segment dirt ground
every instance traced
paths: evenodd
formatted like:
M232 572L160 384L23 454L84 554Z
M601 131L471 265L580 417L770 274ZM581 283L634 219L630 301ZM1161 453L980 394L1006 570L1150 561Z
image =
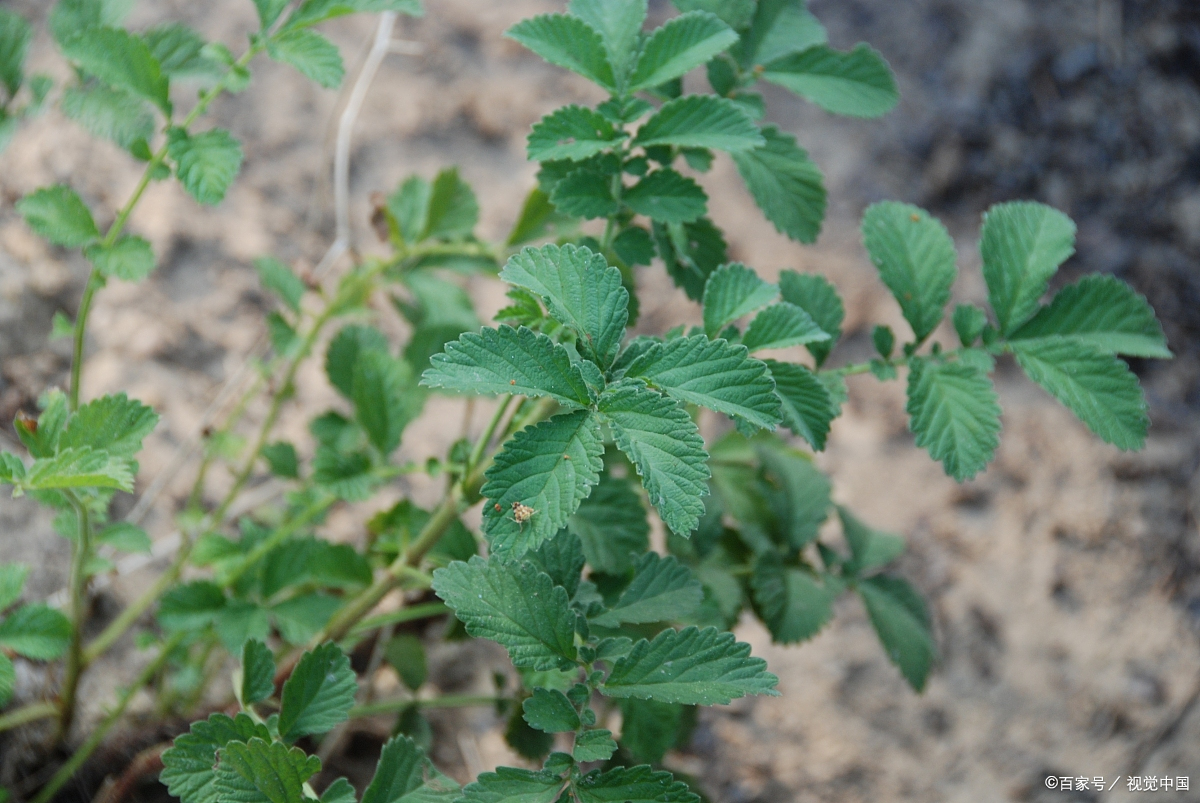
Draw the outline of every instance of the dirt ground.
M1187 776L1196 791L1155 794L1169 800L1200 801L1200 560L1197 412L1200 395L1200 16L1187 0L1157 2L973 0L813 0L838 47L869 39L896 67L904 100L880 122L836 120L782 92L767 92L771 117L796 135L826 172L831 201L825 231L814 248L791 244L760 217L727 159L702 178L735 257L770 275L783 268L823 272L847 298L847 337L833 361L866 357L871 323L903 323L856 240L862 206L884 196L925 204L948 221L962 257L955 301L982 301L976 244L978 215L991 202L1024 196L1060 205L1080 222L1080 252L1065 272L1111 271L1134 283L1162 312L1176 360L1166 366L1135 365L1147 382L1154 426L1145 452L1126 455L1106 446L1008 365L997 376L1006 416L999 458L979 480L958 486L914 446L906 428L902 385L858 377L819 463L833 475L837 497L873 524L905 535L911 546L899 569L931 600L941 661L924 695L913 695L881 652L861 605L846 598L833 624L803 647L779 648L749 619L738 632L780 677L781 698L706 710L689 748L669 754L667 764L699 778L710 799L731 803L893 801L1126 800L1137 795L1047 790L1046 776ZM131 224L160 254L159 268L145 286L115 284L101 294L94 313L84 395L124 389L164 414L142 460L144 485L162 472L261 333L265 299L249 261L269 252L303 267L315 264L332 238L328 168L339 97L264 59L249 91L216 102L212 117L243 140L246 166L222 207L202 209L173 184L154 185ZM369 193L456 163L481 198L481 234L496 239L507 231L535 172L524 158L524 135L537 118L561 104L601 99L583 80L547 67L500 34L517 19L563 6L548 0L430 0L424 20L401 22L396 35L421 44L420 55L391 54L382 66L356 125L351 184L356 235L364 250L376 247L367 222ZM75 312L85 271L81 258L41 245L16 216L11 203L39 185L67 180L105 217L128 196L139 174L131 159L52 112L24 127L0 161L0 421L30 407L42 389L66 381L67 345L47 339L54 311ZM69 552L44 513L25 500L0 499L0 560L30 563L32 595L49 596L64 586ZM458 779L515 760L486 711L438 716L435 760ZM252 4L239 0L141 0L130 22L134 27L179 19L237 48L254 21ZM643 273L643 331L657 332L700 313L653 267ZM434 652L432 676L447 690L483 688L492 651L448 645ZM462 402L437 402L407 436L402 460L443 453L465 412ZM304 416L333 402L315 365L306 373L282 431L302 440ZM90 676L83 694L93 717L139 656L131 645ZM327 26L353 71L374 28L374 19L355 19ZM146 520L154 536L169 534L171 513L192 479L185 469ZM97 603L98 620L153 577L149 569L121 579ZM497 283L478 278L468 288L488 316L502 300ZM41 27L33 55L35 67L66 77ZM22 744L0 744L0 784L18 756ZM19 13L44 23L45 3L9 0ZM430 502L436 486L414 481L394 490ZM353 516L334 518L333 530L354 538ZM20 693L36 695L40 678L25 673Z

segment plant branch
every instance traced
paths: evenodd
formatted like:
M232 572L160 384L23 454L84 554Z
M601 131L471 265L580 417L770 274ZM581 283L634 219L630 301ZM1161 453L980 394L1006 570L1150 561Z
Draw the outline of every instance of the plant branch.
M91 525L90 514L86 506L73 491L64 493L74 509L77 520L77 538L72 555L70 585L70 604L71 636L61 697L58 739L63 740L68 734L75 715L76 697L80 677L85 665L82 641L88 611L87 600L87 566L91 551Z
M512 701L510 697L481 695L444 695L439 697L425 699L411 698L397 698L354 707L349 712L350 719L360 718L380 714L397 712L414 705L424 708L458 708L495 705Z
M39 702L29 704L8 713L0 717L0 733L42 719L52 718L58 714L58 706L51 702Z

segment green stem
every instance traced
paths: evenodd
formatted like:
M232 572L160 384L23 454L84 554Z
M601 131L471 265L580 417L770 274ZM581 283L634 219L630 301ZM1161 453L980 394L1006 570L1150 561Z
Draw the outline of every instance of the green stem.
M872 367L872 361L851 364L835 369L826 369L817 372L820 373L847 376L861 374L871 371ZM885 362L893 367L899 367L907 364L907 358L900 356L891 358Z
M360 636L368 632L389 625L394 625L442 615L449 613L450 609L443 602L431 602L417 605L366 619L357 624L349 633L350 637Z
M482 458L500 422L514 400L514 396L507 396L497 408L492 418L477 440L466 463L466 472L470 473Z
M482 706L488 706L511 701L508 697L480 695L444 695L439 697L428 699L398 698L354 707L349 711L349 718L353 719L386 713L398 712L414 705L424 708L456 708Z
M61 698L58 738L62 740L67 737L75 715L77 689L81 674L85 666L83 650L83 631L87 616L87 593L88 576L86 571L91 552L91 529L90 514L87 508L72 491L65 493L76 513L78 529L76 541L72 556L70 583L70 616L72 629Z
M233 587L241 577L271 551L286 540L300 528L321 514L337 501L336 497L326 495L313 502L298 515L282 524L260 542L223 578L222 586L227 589Z
M40 791L32 803L48 803L92 754L120 719L136 692L153 678L167 661L171 652L184 639L184 633L175 635L161 647L159 655L142 671L131 685L124 690L115 707L88 738Z
M34 721L51 718L57 715L59 710L55 704L50 702L40 702L26 705L0 717L0 733Z

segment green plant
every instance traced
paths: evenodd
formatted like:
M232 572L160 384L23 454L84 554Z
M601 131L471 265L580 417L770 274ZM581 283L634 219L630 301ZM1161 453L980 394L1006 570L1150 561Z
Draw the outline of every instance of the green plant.
M787 645L809 639L833 617L833 600L846 591L859 595L889 657L919 692L937 656L929 615L920 594L887 567L904 551L904 539L874 529L831 501L831 484L805 452L775 432L781 426L820 451L858 373L891 381L907 370L909 423L917 441L959 481L981 472L997 449L1001 413L989 373L1006 353L1104 440L1126 450L1142 446L1149 423L1139 383L1118 355L1169 357L1161 329L1145 300L1114 278L1087 277L1042 303L1050 278L1073 250L1074 224L1039 203L999 204L985 215L980 246L991 311L960 304L950 317L958 348L935 339L957 276L955 248L943 226L921 209L889 201L869 207L863 218L863 241L913 334L874 327L875 359L834 368L825 365L842 334L843 306L834 286L820 276L784 271L776 285L730 261L701 186L680 170L707 171L717 150L729 153L759 207L781 233L804 243L816 239L826 208L821 173L791 136L764 122L760 79L785 87L831 112L866 117L884 114L898 99L887 63L865 44L839 53L800 0L676 0L682 15L647 33L645 0L572 0L567 14L542 15L515 25L509 35L548 61L586 76L612 95L594 109L567 105L534 125L527 148L541 169L509 238L498 245L474 237L479 204L456 170L407 180L378 206L373 222L393 248L388 259L359 258L328 288L267 256L255 268L282 306L265 321L272 353L235 413L208 434L193 493L178 521L182 542L167 572L90 643L82 637L89 578L108 569L96 549L146 550L149 537L130 522L107 523L112 495L133 490L137 453L158 417L122 394L80 403L79 384L90 301L109 279L143 280L155 267L148 243L123 231L148 182L174 175L201 204L219 202L240 166L241 148L227 131L190 131L217 93L244 87L251 58L263 51L327 87L342 79L340 55L311 25L349 11L418 11L405 0L256 0L262 26L241 59L176 25L136 34L114 26L114 3L62 0L50 24L81 79L62 96L68 115L147 162L144 181L103 234L82 199L62 185L24 197L18 208L35 231L61 246L81 248L94 267L75 322L71 388L44 396L41 416L14 425L32 460L0 454L0 479L60 511L56 526L73 541L70 622L46 609L68 657L60 700L28 705L0 719L5 727L57 715L60 739L69 736L79 675L156 605L158 656L38 797L48 801L113 726L136 687L156 683L160 711L192 712L230 653L243 658L232 688L241 712L200 719L163 754L163 782L186 803L226 799L291 803L319 796L307 783L322 766L296 742L335 731L347 718L393 712L402 735L389 742L362 803L408 800L696 800L686 784L653 767L687 731L696 707L774 691L776 678L728 631L746 609ZM427 677L422 643L394 627L451 611L470 635L506 646L522 683L486 697L418 697ZM432 768L417 741L428 735L422 706L483 704L509 717L508 741L541 770L501 768L462 789ZM502 397L485 429L424 464L397 464L396 450L433 391ZM372 517L362 549L320 538L324 515L335 506L367 503L393 478L415 471L446 479L446 495L432 511L404 500ZM703 326L628 338L639 311L635 269L657 259L702 311ZM325 350L325 371L343 403L310 421L313 449L273 438L300 366L338 325ZM344 651L364 640L395 668L409 691L377 702L359 688ZM483 328L454 275L498 271L513 303ZM253 475L264 469L291 484L286 499L231 522L229 511ZM369 322L372 296L386 294L413 332L401 352ZM210 81L191 113L174 124L168 82L195 75ZM707 447L694 418L703 406L733 423ZM269 411L248 439L238 433L249 398L265 392ZM233 469L233 487L217 501L204 493L209 469L225 462ZM666 555L651 551L647 501L668 530ZM704 65L713 93L684 94L681 76ZM812 359L801 364L755 354L803 345ZM328 785L319 800L350 802L356 794L345 780ZM372 616L377 604L398 589L412 605ZM483 532L476 537L458 517L481 503ZM206 579L178 582L185 564L207 570ZM836 515L844 550L824 525ZM620 736L605 726L621 711ZM0 587L20 587L9 569Z

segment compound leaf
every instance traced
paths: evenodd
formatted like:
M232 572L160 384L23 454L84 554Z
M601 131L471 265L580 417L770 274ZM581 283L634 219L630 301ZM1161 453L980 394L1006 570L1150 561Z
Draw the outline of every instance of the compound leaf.
M733 153L732 157L747 187L759 207L779 232L798 242L809 244L815 242L821 229L826 209L826 192L821 171L804 150L797 146L792 135L768 125L760 129L766 143L758 147Z
M680 147L711 148L733 152L764 146L765 140L753 120L739 105L728 99L711 95L695 94L677 98L666 103L641 126L633 144L645 147L656 145L668 145Z
M16 209L36 233L54 244L69 247L79 247L99 238L99 232L88 208L76 193L67 185L55 185L36 190L17 202Z
M736 641L734 635L712 627L701 630L693 626L679 631L668 629L658 634L653 641L643 640L635 643L629 654L615 661L611 672L600 690L609 697L650 699L662 702L704 705L727 704L733 699L752 694L778 695L774 688L779 679L766 671L766 661L750 656L750 646Z
M570 0L569 13L583 20L592 28L600 34L619 89L625 88L629 73L637 58L640 47L641 30L647 15L647 0Z
M457 803L554 803L559 799L565 785L563 778L557 773L545 770L535 771L499 766L496 771L480 774L475 782L465 787Z
M269 742L256 737L247 742L231 741L218 750L213 785L218 800L234 803L301 803L305 800L304 783L321 769L321 760L315 756L308 756L303 750L278 742Z
M1034 317L1010 335L1010 340L1030 340L1054 337L1066 338L1107 354L1123 354L1140 357L1169 359L1173 356L1166 343L1162 328L1146 299L1120 280L1110 276L1092 275L1060 290L1047 306L1042 307Z
M344 78L343 60L337 47L325 37L309 29L296 29L286 31L267 40L267 51L272 59L290 65L306 77L325 88L337 88Z
M860 581L857 589L867 609L869 616L890 660L900 668L902 674L917 692L923 689L936 654L928 613L924 600L906 581L896 577L880 575Z
M434 573L433 589L455 612L471 635L496 641L507 649L515 666L536 670L565 669L575 666L575 613L571 610L566 590L554 584L550 577L527 562L505 563L476 556L466 563L457 561Z
M781 302L767 307L752 320L742 340L742 344L751 352L764 349L775 349L830 340L830 335L822 330L805 310L789 302Z
M1137 450L1144 445L1149 425L1146 402L1137 378L1119 358L1066 338L1045 339L1012 342L1012 350L1027 376L1064 404L1099 437L1123 450Z
M590 404L590 391L578 368L573 365L565 348L544 335L523 327L516 329L502 324L497 328L483 328L478 334L464 333L458 340L447 343L444 352L431 357L431 367L424 372L421 379L422 385L478 394L505 393L535 397L549 397L569 407L583 407Z
M707 481L710 475L703 441L694 422L673 400L650 389L640 382L622 381L610 386L599 399L599 409L609 423L618 448L628 456L635 466L650 500L667 526L676 534L686 536L695 529L704 511L702 497L708 493Z
M579 17L560 14L543 14L522 21L511 27L505 34L550 63L577 73L610 91L616 91L615 79L612 66L608 61L604 42L600 34Z
M650 766L645 764L632 767L620 767L604 772L594 770L573 783L579 803L700 803L699 796L690 791L686 783L677 780L668 772L655 770Z
M989 300L1000 326L1001 334L1008 335L1027 321L1037 312L1039 300L1046 291L1049 280L1061 264L1074 253L1075 225L1066 215L1048 206L1032 202L1013 202L994 205L984 215L980 248Z
M828 390L810 370L801 365L765 360L776 386L776 392L781 401L782 424L805 439L818 451L824 450L832 419L837 415Z
M685 619L698 609L703 598L703 588L692 572L673 557L660 557L657 553L647 552L638 562L633 579L614 606L601 615L592 619L592 623L604 627L618 627L621 623L638 624Z
M960 481L973 477L989 463L999 443L1000 412L996 393L989 377L975 368L962 364L938 364L915 359L910 363L907 410L910 416L910 428L916 437L917 446L927 449L933 458L942 462L948 474Z
M93 26L80 29L73 35L59 42L64 56L77 63L87 72L114 87L125 89L155 104L169 119L171 106L168 96L168 81L146 43L138 37L122 29L103 26Z
M882 279L899 303L906 319L912 327L918 341L924 340L942 320L944 307L949 300L952 286L957 274L955 248L949 234L940 222L918 207L897 202L881 202L869 206L863 216L862 231L864 244Z
M739 39L737 34L717 16L703 11L684 13L656 29L646 41L630 79L629 92L657 86L682 76L728 48Z
M590 109L575 105L567 105L542 118L533 127L527 142L527 154L530 161L567 160L579 161L604 151L624 137L604 116Z
M828 341L815 341L805 345L819 367L829 355L841 333L841 327L845 312L844 307L835 287L824 277L814 274L802 274L792 271L783 271L780 276L779 288L783 301L797 306L807 312L821 330L831 335Z
M204 720L193 722L189 732L177 737L171 747L162 754L164 768L160 776L161 782L167 786L170 794L185 803L217 803L219 796L213 783L217 753L220 748L232 742L246 742L253 738L270 741L270 733L265 725L255 723L248 714L240 713L233 718L217 712Z
M832 603L837 591L831 582L820 583L809 572L796 568L784 566L775 555L767 555L757 563L751 582L755 603L776 644L792 644L807 640L817 634L833 617Z
M279 717L279 733L284 740L292 741L304 735L326 733L347 719L349 709L353 706L357 689L356 677L348 658L336 644L326 643L303 655L282 690L282 702Z
M622 194L622 201L632 210L653 220L666 223L686 223L695 221L706 213L707 195L695 181L667 167L650 173Z
M572 732L580 727L580 718L574 706L565 694L560 691L542 688L535 688L531 697L527 698L522 705L524 718L531 727L547 733Z
M100 397L80 407L69 419L65 430L60 437L58 446L62 449L91 447L97 449L102 449L111 455L119 457L133 457L142 447L142 441L156 427L159 417L150 407L121 394Z
M848 52L840 52L823 44L774 60L766 66L761 78L790 90L832 113L858 117L878 117L891 110L899 99L894 77L887 63L879 53L864 43L860 43Z
M7 649L32 660L52 660L60 657L64 654L71 639L72 631L70 621L59 611L39 603L20 606L0 622L0 648Z
M111 245L96 243L85 247L84 254L102 276L136 283L146 278L155 268L155 256L149 241L137 236L122 236Z
M167 152L176 165L176 174L186 191L201 204L214 205L222 200L240 169L243 159L243 152L240 144L227 130L218 128L195 135L191 135L181 129L176 128L171 130Z
M251 639L244 643L242 651L242 674L240 686L240 701L246 706L263 701L274 693L274 678L276 667L272 652L261 640Z
M550 539L563 527L598 480L602 467L603 441L598 421L590 411L577 411L557 416L521 431L507 443L485 475L487 481L480 492L488 499L484 509L484 527L494 553L507 552L516 557ZM527 517L518 511L533 510Z

